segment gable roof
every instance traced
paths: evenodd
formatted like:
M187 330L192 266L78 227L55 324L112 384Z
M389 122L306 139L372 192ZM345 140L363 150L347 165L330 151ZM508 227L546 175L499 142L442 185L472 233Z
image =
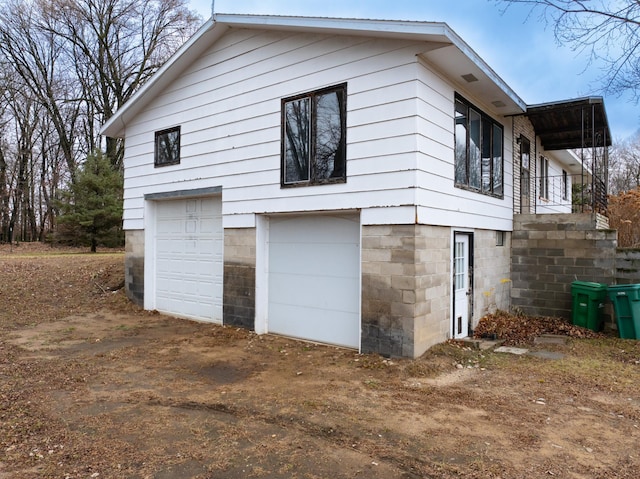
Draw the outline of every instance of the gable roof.
M429 22L306 17L224 14L214 14L145 84L102 126L100 134L110 137L123 137L126 124L150 101L169 85L192 63L231 28L240 28L324 33L335 35L344 35L413 40L424 43L425 49L419 56L469 92L487 99L502 114L517 114L526 111L526 105L504 81L445 23Z

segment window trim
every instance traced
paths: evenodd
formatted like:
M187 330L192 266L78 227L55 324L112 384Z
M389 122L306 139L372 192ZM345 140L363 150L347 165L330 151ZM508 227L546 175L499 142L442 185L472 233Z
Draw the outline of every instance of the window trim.
M178 126L173 127L161 130L155 132L154 143L154 167L160 167L169 166L173 165L180 164L181 156L181 128L182 127ZM159 160L159 140L161 136L170 134L176 132L178 133L177 142L177 158L173 158L169 161L161 162Z
M347 179L347 125L346 121L347 111L347 82L281 99L281 143L280 166L280 176L281 188L291 188L327 184L346 183ZM317 138L317 98L335 91L342 99L340 116L341 134L339 147L343 159L342 172L339 176L318 179L316 158L317 148L316 142ZM308 139L309 145L309 179L300 181L286 181L286 151L287 147L286 136L286 104L307 98L310 100L310 131Z
M454 186L458 188L471 191L496 198L503 199L505 194L504 176L505 160L505 132L504 125L497 121L456 92L455 94L454 101ZM466 132L465 145L465 174L466 182L462 182L458 181L458 175L456 171L457 166L457 147L458 141L456 137L457 126L455 117L458 103L464 105L466 109L466 124L465 128ZM471 157L470 148L470 138L472 134L470 124L470 111L479 116L480 130L478 134L480 142L478 148L480 156L478 161L480 169L478 173L479 181L478 187L472 185ZM495 176L494 169L495 165L493 161L495 150L496 128L499 128L501 133L500 158L500 185L501 191L495 194L496 183L494 182ZM482 143L484 139L488 139L490 143L489 148L491 161L489 165L489 171L490 185L489 189L485 189L483 183L483 166L482 168L483 147ZM490 132L484 132L483 128L489 124L491 128Z

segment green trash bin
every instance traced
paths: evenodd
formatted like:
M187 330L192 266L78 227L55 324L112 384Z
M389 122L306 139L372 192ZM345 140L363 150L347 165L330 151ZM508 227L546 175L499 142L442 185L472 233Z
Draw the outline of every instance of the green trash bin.
M613 304L620 337L624 339L640 339L640 284L630 284L628 285L613 285L608 287L608 296Z
M580 326L595 331L601 331L603 328L603 312L604 304L607 294L607 285L593 282L574 281L571 286L572 298L572 321L574 325Z

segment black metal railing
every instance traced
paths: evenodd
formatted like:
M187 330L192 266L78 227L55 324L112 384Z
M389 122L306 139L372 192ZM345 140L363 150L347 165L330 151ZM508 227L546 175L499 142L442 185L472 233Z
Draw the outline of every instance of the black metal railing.
M607 186L602 178L584 174L567 175L550 175L546 177L535 177L530 186L530 203L533 209L533 200L536 200L536 212L542 212L539 208L551 208L570 207L572 212L597 212L606 215L608 200ZM521 184L521 194L524 192Z

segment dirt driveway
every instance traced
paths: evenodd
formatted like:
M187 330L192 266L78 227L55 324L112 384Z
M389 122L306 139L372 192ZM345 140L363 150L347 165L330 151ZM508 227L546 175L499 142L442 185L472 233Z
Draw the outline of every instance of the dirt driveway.
M568 339L565 344L525 345L533 354L543 349L559 359L473 350L457 344L438 345L418 360L397 360L272 336L258 336L248 331L192 322L139 311L121 293L123 254L89 255L25 255L23 250L0 250L0 479L11 478L410 478L636 478L640 469L640 348L637 342L614 339Z

